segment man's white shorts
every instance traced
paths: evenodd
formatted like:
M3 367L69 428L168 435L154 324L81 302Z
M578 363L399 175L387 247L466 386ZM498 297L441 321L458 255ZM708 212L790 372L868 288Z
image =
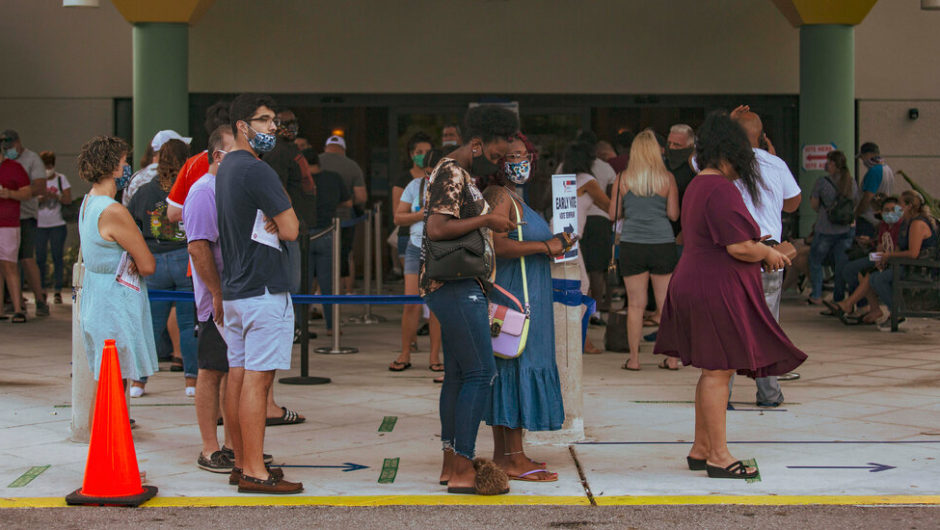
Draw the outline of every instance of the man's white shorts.
M228 361L230 367L242 367L247 370L256 371L285 370L290 369L294 327L294 313L289 293L272 294L265 289L265 294L240 300L223 301L224 313L224 335L228 348Z
M20 227L0 227L0 261L6 261L16 263L18 260L18 252L20 244Z

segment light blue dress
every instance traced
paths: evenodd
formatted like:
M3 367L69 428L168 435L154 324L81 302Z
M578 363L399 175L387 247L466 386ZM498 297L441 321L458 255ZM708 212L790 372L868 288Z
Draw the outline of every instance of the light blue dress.
M159 371L152 327L150 306L145 282L141 281L141 291L137 292L118 283L115 279L116 270L124 250L117 243L103 239L98 231L98 221L105 208L116 203L111 197L87 195L80 211L79 228L81 248L85 269L82 291L80 322L89 367L97 381L99 373L105 339L114 339L116 343L122 378L138 380Z
M492 387L492 405L486 420L486 424L537 431L556 430L561 429L565 416L555 355L554 316L552 298L552 283L549 257L542 253L525 257L531 321L526 346L522 354L516 359L495 358L498 375ZM497 259L495 282L518 298L524 305L521 259ZM523 241L546 241L553 235L547 222L535 211L523 203ZM514 307L513 303L493 288L488 294L492 301ZM509 239L517 239L517 230L508 234ZM515 220L515 214L511 209L510 216Z

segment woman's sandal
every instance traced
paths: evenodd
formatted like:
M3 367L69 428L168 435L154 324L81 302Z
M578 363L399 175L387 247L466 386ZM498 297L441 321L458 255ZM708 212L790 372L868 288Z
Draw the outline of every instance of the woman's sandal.
M663 369L676 371L680 369L679 368L678 366L673 368L668 365L668 360L664 359L661 363L657 364L658 368Z
M23 323L27 322L27 318L25 312L18 312L13 314L11 318L11 323Z
M547 470L548 469L536 469L516 475L507 475L510 480L526 481L531 482L556 482L558 479L558 474ZM529 478L529 476L538 473L546 473L551 477L547 479Z
M820 313L821 315L826 316L831 316L840 317L846 313L838 304L831 302L827 300L823 300L822 303L828 308L828 312L825 311Z
M389 365L388 370L395 372L400 372L408 369L413 365L409 362L394 361Z
M724 468L705 463L707 472L709 478L740 479L748 479L758 477L759 471L748 472L746 466L740 461L736 461Z
M626 362L620 367L624 370L631 371L640 371L640 368L633 368L629 367L628 363Z
M170 372L181 372L184 370L183 365L183 361L182 357L176 356L172 356L171 361Z
M706 459L698 459L687 455L687 463L689 470L696 471L701 471L707 469L707 463Z
M431 363L428 369L433 372L443 372L444 370L444 364L442 363Z

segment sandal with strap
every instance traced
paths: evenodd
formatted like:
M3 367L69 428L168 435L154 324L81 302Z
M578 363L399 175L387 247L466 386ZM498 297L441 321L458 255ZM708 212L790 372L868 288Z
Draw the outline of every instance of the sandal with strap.
M25 312L16 312L18 313L14 313L10 320L13 324L20 323L25 323L27 322L27 318Z
M535 469L530 471L522 473L518 475L513 475L507 474L508 478L511 480L534 482L556 482L558 479L558 474L547 470L548 469ZM547 479L530 478L530 476L538 473L546 473L551 477Z
M748 472L746 466L740 460L735 462L724 468L706 463L707 473L709 478L742 479L748 479L758 477L759 471Z
M289 425L302 423L307 419L300 416L296 411L290 410L282 406L281 408L283 412L282 416L273 418L270 417L266 418L266 426Z
M687 455L687 463L689 470L696 471L707 470L707 463L706 459L698 459Z
M412 364L409 362L394 361L389 365L388 370L395 372L400 372L411 368Z
M431 363L428 369L433 372L443 372L444 370L444 364L442 363Z

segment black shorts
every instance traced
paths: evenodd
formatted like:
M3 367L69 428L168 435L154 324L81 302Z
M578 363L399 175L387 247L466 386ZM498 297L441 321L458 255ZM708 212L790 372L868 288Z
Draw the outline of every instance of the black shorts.
M37 228L37 219L33 218L20 220L20 244L18 254L18 260L31 259L35 259L35 243Z
M583 256L586 272L607 272L611 257L612 243L612 223L603 216L587 216L582 238L579 245Z
M647 272L657 275L671 274L674 270L678 261L677 245L673 242L660 244L648 244L620 242L620 267L622 276L631 276Z
M227 353L227 346L217 327L211 317L208 321L198 323L197 354L198 356L197 365L199 369L212 370L223 372L228 372L229 368Z

